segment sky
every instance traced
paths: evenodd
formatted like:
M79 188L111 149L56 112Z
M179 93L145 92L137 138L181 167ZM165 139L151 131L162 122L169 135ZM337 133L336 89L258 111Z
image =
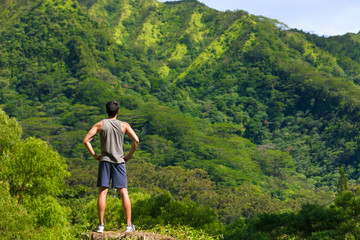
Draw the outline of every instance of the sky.
M249 0L198 0L207 6L221 11L230 10L244 10L253 15L259 15L273 19L275 19L285 24L290 28L294 28L322 36L327 36L342 35L349 32L356 33L360 31L360 0ZM167 0L158 0L161 2L165 2Z

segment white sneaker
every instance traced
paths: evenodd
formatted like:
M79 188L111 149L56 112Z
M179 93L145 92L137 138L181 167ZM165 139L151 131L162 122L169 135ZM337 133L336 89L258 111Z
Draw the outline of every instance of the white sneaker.
M125 232L135 232L135 225L131 224L131 226L129 225L126 226L126 228Z
M97 225L94 231L98 233L103 233L104 229L104 225Z

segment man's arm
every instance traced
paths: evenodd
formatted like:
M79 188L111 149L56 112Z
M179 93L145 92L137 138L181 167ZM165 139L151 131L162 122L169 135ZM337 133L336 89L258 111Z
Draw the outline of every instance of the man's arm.
M139 141L138 137L134 131L128 123L124 122L122 122L123 126L123 132L129 136L132 141L132 144L129 152L128 155L124 156L124 160L126 161L130 160L137 147L139 143Z
M91 141L100 130L101 130L102 126L102 122L98 122L92 127L85 137L83 141L83 145L84 144L86 148L90 153L96 160L100 160L100 155L96 155L93 149L91 144L90 143Z

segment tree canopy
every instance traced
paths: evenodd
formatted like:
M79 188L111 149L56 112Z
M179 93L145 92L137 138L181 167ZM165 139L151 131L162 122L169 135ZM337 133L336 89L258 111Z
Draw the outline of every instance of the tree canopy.
M93 215L82 213L82 206L92 209L97 164L92 160L82 144L84 136L94 123L106 117L103 105L109 100L118 100L121 105L119 119L129 122L140 137L139 149L128 166L130 189L139 209L137 220L142 227L159 229L155 221L181 231L183 225L196 235L202 230L215 235L233 226L226 237L267 239L288 236L305 238L325 236L336 237L348 233L356 236L356 214L341 204L348 203L356 208L357 197L355 189L359 181L359 131L360 77L359 33L325 38L287 27L275 20L241 11L216 11L195 0L159 3L155 0L96 1L92 0L47 0L43 1L5 0L0 2L0 106L4 111L0 112L0 177L1 205L10 212L1 221L10 221L8 226L0 231L7 238L34 238L44 232L56 234L64 230L63 236L70 238L94 225ZM122 216L109 215L109 225L120 229ZM325 223L330 216L337 216L341 209L350 213ZM40 232L31 232L31 222L35 222ZM332 227L341 223L344 228L336 232ZM305 222L304 230L291 225ZM95 138L94 147L99 150L99 139ZM22 229L16 226L22 219L24 223ZM162 200L165 204L159 209L157 205ZM118 208L115 197L110 200ZM185 211L188 218L179 215ZM10 229L14 229L14 235L9 235ZM203 218L197 219L195 213Z

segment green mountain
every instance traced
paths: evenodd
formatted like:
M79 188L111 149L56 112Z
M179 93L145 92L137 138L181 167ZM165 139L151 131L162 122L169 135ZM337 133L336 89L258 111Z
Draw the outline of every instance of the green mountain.
M360 138L358 121L360 98L360 81L359 34L351 34L326 38L287 28L285 24L260 16L255 16L243 11L216 11L195 0L161 3L154 0L43 0L39 1L5 0L0 3L0 106L11 117L15 117L22 125L24 139L33 136L46 141L65 158L72 174L66 181L69 190L62 197L64 202L74 199L84 202L96 180L96 163L91 159L82 144L84 136L94 123L105 117L104 105L108 100L117 99L122 107L119 118L130 123L141 138L139 150L129 167L129 180L134 190L168 199L170 205L189 201L199 214L208 211L201 206L211 207L211 216L223 224L229 224L242 217L253 217L262 212L273 212L282 209L299 210L304 203L329 203L335 194L341 165L347 173L351 189L355 189L359 179L358 163ZM188 221L172 222L161 215L157 217L165 224L181 224ZM204 222L194 227L209 229L213 222ZM143 226L153 226L154 222L148 221ZM159 190L168 192L169 196L160 194ZM99 140L95 139L93 146L99 145ZM79 214L73 209L74 219Z

